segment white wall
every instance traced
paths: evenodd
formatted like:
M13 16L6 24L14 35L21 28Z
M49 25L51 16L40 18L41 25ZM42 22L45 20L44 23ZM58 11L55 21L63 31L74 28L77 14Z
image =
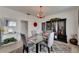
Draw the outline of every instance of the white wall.
M72 10L66 11L52 15L46 17L43 21L46 21L51 19L52 18L66 18L67 19L66 26L67 37L67 41L69 41L69 39L70 39L72 34L78 34L78 9L74 9Z
M31 31L33 30L37 30L39 33L41 30L41 20L40 19L36 19L36 20L29 21L28 23L29 25L28 26L28 30L29 34L27 35L31 36ZM35 22L37 22L37 27L34 27L33 24Z

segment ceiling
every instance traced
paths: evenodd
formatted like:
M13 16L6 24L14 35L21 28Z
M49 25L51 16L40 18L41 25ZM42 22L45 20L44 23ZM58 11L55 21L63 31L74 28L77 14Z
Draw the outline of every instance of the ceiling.
M43 11L45 16L49 16L50 15L61 12L72 9L76 8L76 6L43 6ZM37 16L38 10L39 10L39 6L6 6L6 8L9 8L20 12L28 14L28 15Z

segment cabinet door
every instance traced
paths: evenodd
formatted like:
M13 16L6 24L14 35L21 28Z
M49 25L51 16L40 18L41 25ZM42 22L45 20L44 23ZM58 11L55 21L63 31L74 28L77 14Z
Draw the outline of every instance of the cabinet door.
M58 28L59 34L64 35L66 35L65 31L66 33L66 26L65 21L61 21L59 22L58 23Z
M55 33L55 40L57 40L57 36L58 30L58 22L53 22L52 25L52 29Z
M66 34L66 22L64 21L59 21L58 24L58 40L63 42L67 42L67 40L66 37L67 39Z

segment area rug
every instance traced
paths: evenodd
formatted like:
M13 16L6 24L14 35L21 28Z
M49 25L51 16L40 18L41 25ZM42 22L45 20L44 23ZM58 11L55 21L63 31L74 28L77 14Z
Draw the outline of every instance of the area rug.
M53 47L53 51L50 52L52 53L71 53L71 47L66 44L63 44L65 43L55 41L52 47ZM34 46L30 48L29 49L29 53L36 53L36 47ZM46 47L43 47L41 51L41 52L40 51L39 49L39 53L43 53L48 53L48 51ZM40 49L40 47L38 48Z

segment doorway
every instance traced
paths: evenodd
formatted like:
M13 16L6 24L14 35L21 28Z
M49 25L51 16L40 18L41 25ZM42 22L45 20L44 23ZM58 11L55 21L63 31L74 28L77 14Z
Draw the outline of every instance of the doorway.
M28 37L28 21L21 21L21 33L25 34L26 38Z

